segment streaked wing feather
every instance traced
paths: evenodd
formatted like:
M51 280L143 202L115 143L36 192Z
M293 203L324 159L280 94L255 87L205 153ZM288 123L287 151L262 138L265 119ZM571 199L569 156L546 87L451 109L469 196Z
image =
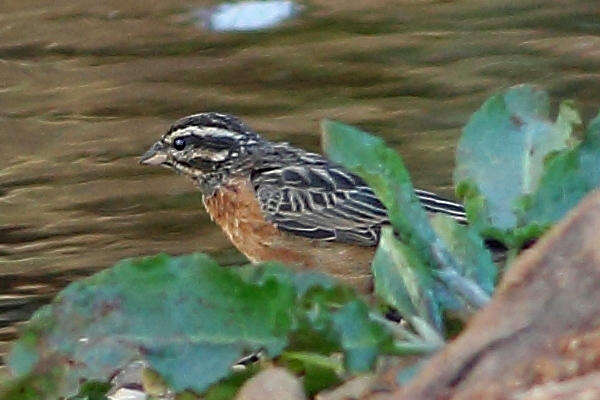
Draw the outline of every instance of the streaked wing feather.
M467 223L464 206L439 196L434 193L424 190L416 189L415 192L421 203L426 210L435 213L441 213L446 214L452 217L460 223Z
M338 167L323 163L285 167L265 171L253 177L253 182L261 208L266 218L282 230L301 236L316 239L349 243L367 246L372 246L378 242L381 226L389 222L386 209L373 192L360 178ZM464 211L462 206L442 198L430 192L418 190L416 194L421 200L426 210L433 212L443 212L462 222L464 221Z

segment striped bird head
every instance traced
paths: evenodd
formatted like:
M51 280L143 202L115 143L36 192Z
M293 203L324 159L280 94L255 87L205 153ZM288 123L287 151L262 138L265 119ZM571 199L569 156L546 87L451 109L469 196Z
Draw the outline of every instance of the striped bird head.
M212 186L221 181L226 176L245 166L253 148L262 143L262 139L239 120L233 116L211 112L192 115L176 121L164 135L142 157L139 163L147 165L162 165L184 174L199 182L201 187Z

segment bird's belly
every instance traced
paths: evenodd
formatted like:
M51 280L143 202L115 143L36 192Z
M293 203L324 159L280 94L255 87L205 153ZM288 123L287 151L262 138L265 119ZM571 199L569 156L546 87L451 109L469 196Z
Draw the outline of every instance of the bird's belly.
M204 202L206 208L214 221L219 224L232 243L252 262L279 261L297 269L312 269L328 273L362 291L370 291L371 281L370 265L376 247L355 246L342 243L327 242L305 238L280 231L270 222L266 221L250 184L241 180L232 180L209 197L205 197Z

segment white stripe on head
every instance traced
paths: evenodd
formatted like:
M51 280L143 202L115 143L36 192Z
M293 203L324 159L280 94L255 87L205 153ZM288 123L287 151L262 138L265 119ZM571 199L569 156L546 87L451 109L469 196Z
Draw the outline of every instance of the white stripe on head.
M164 142L171 144L177 137L192 135L200 137L232 138L230 139L241 140L249 137L245 134L244 134L221 128L213 127L207 127L189 126L177 130L167 134L163 137Z
M241 139L248 136L245 134L221 128L213 127L196 127L197 131L193 133L199 136L208 136L224 138Z

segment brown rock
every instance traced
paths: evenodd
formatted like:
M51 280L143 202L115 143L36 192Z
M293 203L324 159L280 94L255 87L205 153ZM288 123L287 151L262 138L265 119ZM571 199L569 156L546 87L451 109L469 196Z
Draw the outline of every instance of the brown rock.
M376 376L368 374L370 375L362 375L354 378L334 389L323 391L316 395L315 400L342 400L357 399L369 392L376 380Z
M305 400L305 394L300 380L283 368L272 367L262 371L247 381L242 387L235 400Z
M600 398L600 372L595 373L591 373L581 377L570 379L566 381L554 382L536 386L529 391L520 393L512 397L518 400L573 400L577 399L582 400L592 400Z
M390 395L377 396L378 399L568 399L600 399L600 193L596 192L585 198L580 205L530 249L523 253L506 274L492 301L470 321L462 334L428 362L409 386Z

